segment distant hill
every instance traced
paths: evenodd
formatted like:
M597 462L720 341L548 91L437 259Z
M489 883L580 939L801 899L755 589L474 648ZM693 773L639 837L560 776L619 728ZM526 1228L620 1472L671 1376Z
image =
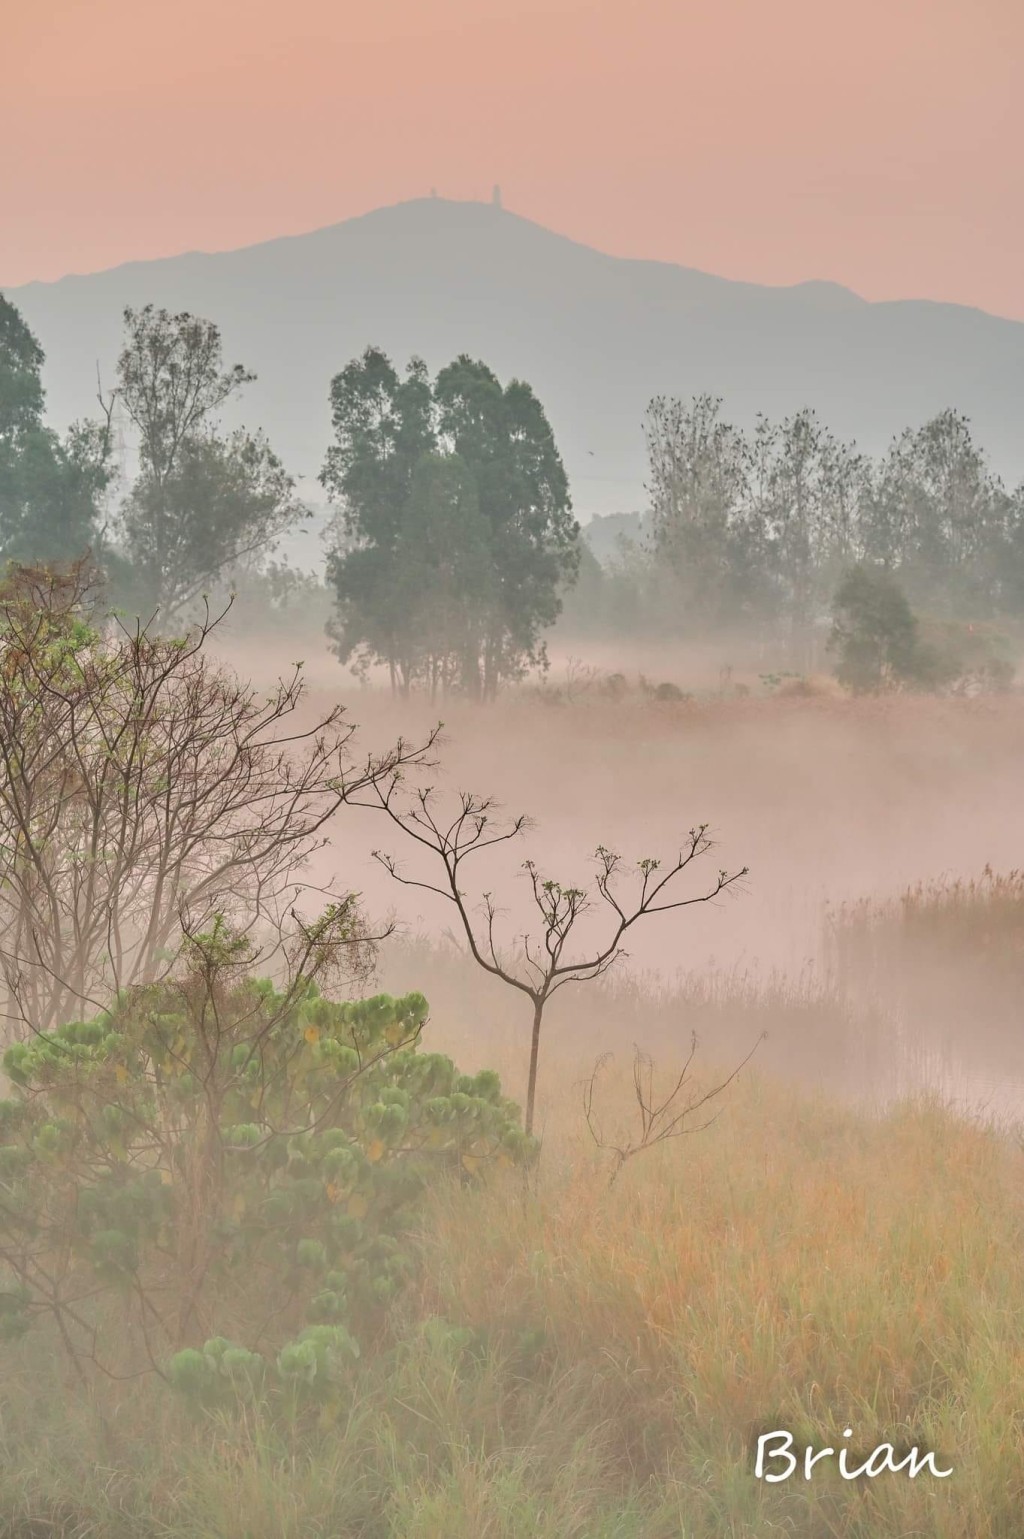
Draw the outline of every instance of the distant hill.
M609 514L594 514L585 525L585 536L591 552L602 565L607 565L615 561L624 545L644 546L648 535L651 518L650 514L617 512Z
M260 377L244 394L241 419L263 427L294 474L316 477L330 436L327 390L331 376L372 342L402 364L415 352L434 370L464 350L483 359L501 375L527 378L546 407L569 473L578 517L645 507L642 419L654 394L719 393L735 421L749 425L759 409L777 417L810 404L836 433L877 454L895 432L951 405L966 412L997 470L1010 482L1024 477L1024 325L973 309L922 301L869 303L834 283L812 282L781 288L730 281L671 264L609 257L492 205L429 198L387 207L316 232L219 254L192 253L8 290L47 351L48 410L57 426L95 410L96 361L109 384L120 339L122 307L147 303L193 311L221 325L227 358L255 369Z

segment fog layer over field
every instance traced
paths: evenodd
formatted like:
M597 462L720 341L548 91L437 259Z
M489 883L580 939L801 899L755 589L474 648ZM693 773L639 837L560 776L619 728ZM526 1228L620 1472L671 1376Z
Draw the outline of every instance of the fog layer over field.
M707 823L717 845L690 873L687 895L704 892L721 869L750 868L748 877L716 900L652 919L631 933L619 987L640 977L644 988L683 988L660 1018L623 994L612 1011L585 989L561 999L562 1025L546 1050L586 1064L588 1052L656 1038L667 1058L697 1028L707 1051L739 1051L769 1027L758 1059L764 1068L812 1069L812 1078L843 1079L850 1064L850 1036L864 1031L864 1021L841 1013L853 1002L890 1012L890 1022L878 1026L883 1061L896 1017L927 1045L943 1044L988 1082L1017 1068L1006 1023L993 1002L983 1046L976 1030L986 1001L978 992L945 996L941 1022L930 1005L927 1017L888 980L845 969L840 1009L827 938L829 912L864 899L883 905L920 880L974 878L987 866L1003 872L1017 864L1024 826L1018 775L1024 741L1024 704L1018 694L962 699L908 696L859 700L833 693L735 695L735 678L719 695L707 688L717 670L709 653L661 653L659 677L698 685L693 699L657 704L636 690L620 702L606 699L588 661L555 659L547 686L525 688L482 710L455 701L395 700L383 689L361 687L326 654L306 661L310 714L345 700L362 750L386 745L399 733L414 741L443 717L445 731L432 781L449 801L462 789L495 795L506 814L528 813L535 825L522 843L503 847L482 862L473 900L493 888L511 945L528 916L522 861L528 856L563 884L588 877L594 848L604 843L631 861L650 855L675 858L678 840L695 824ZM318 879L351 883L373 916L396 915L403 936L438 941L453 922L450 906L417 888L397 886L371 857L376 847L394 854L408 879L437 879L430 862L380 816L347 810L336 820ZM507 1042L504 1025L526 1028L520 1002L465 963L456 977L427 986L423 953L402 966L402 942L384 948L383 975L420 980L435 1004L435 1030L462 1055L490 1061L498 1050L513 1074L525 1039L517 1029ZM275 676L276 655L222 641L228 660L263 683ZM736 1010L737 1001L755 987L776 994L775 1020ZM694 1002L724 994L727 1004L710 1016ZM617 658L628 678L653 660ZM463 1017L452 1041L451 1009Z

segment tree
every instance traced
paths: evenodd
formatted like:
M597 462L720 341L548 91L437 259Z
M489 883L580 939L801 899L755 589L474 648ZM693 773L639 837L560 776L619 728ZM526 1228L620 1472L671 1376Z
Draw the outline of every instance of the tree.
M973 440L968 419L953 410L946 410L915 431L908 429L894 440L879 469L864 546L867 555L898 571L912 598L956 612L973 612L990 605L998 593L1000 560L1013 507Z
M503 683L522 676L527 667L547 664L541 634L556 621L561 608L561 586L575 578L578 567L579 526L572 515L567 478L544 410L527 383L513 379L505 389L487 366L463 354L438 375L435 387L441 445L461 456L475 477L481 513L490 532L492 572L485 630L481 638L477 676L466 682L470 692L492 700Z
M407 654L404 670L406 677L421 676L429 686L431 697L475 679L480 645L492 606L493 569L490 530L481 513L475 480L461 455L423 454L414 469L405 515L399 535L397 571L400 606L406 618Z
M705 1121L695 1125L688 1120L701 1113L726 1090L750 1060L768 1033L762 1033L746 1056L726 1078L708 1090L694 1085L684 1098L683 1092L690 1084L690 1072L697 1049L697 1035L691 1035L690 1051L674 1081L660 1099L654 1088L654 1065L652 1059L635 1045L632 1078L639 1123L639 1135L617 1143L605 1135L594 1112L594 1099L597 1077L614 1055L602 1054L583 1090L583 1110L588 1129L597 1148L613 1155L608 1187L613 1187L626 1163L637 1155L662 1143L675 1140L694 1132L705 1131L717 1118L717 1113L708 1115Z
M181 612L210 583L252 555L264 558L276 535L305 516L303 507L294 494L294 483L261 434L251 435L240 430L225 440L211 437L193 439L181 448L173 471L161 485L144 473L135 484L122 512L123 551L137 577L136 597L155 603L171 614Z
M747 556L753 556L753 530L747 529L744 514L746 491L745 445L741 433L721 419L722 400L703 394L687 405L658 396L649 406L644 428L650 468L654 547L658 557L672 570L685 623L716 624L734 616L743 606L743 569Z
M997 594L999 607L1004 614L1019 615L1024 614L1024 482L1006 500L1003 538L997 565Z
M387 663L393 689L409 690L413 680L409 628L401 602L400 545L415 468L423 455L436 449L430 382L422 360L412 359L402 381L389 360L379 349L369 348L332 380L330 394L335 442L329 447L320 479L340 512L334 545L328 557L328 578L337 594L338 616L331 629L341 661L356 657L362 671L374 661Z
M122 988L158 981L177 955L185 929L205 926L216 912L254 934L272 928L312 889L302 876L305 860L327 842L324 827L351 785L423 759L434 739L413 748L402 742L353 771L348 749L354 732L340 706L303 724L304 691L300 664L265 697L208 658L207 641L223 616L207 617L184 638L161 638L139 623L132 629L105 620L97 608L93 574L80 562L66 574L20 568L0 586L0 979L8 1033L38 1032L101 1007ZM350 893L325 894L354 937L360 917Z
M393 687L404 691L423 678L434 688L444 679L476 697L491 699L502 684L544 660L542 633L559 615L561 587L576 573L578 527L572 518L566 478L543 410L528 386L515 380L505 389L486 366L463 356L441 372L432 386L422 360L411 360L403 380L381 351L370 348L332 381L331 396L335 439L320 477L341 512L339 541L328 567L340 610L333 632L343 661L355 656L360 669L378 660L388 666ZM441 601L457 611L458 648L436 629ZM449 531L457 531L463 550L457 563L440 557Z
M595 981L626 955L621 944L630 930L653 915L711 901L747 874L747 868L731 873L720 869L716 880L695 896L678 898L668 892L680 876L713 848L705 824L690 831L676 858L665 865L653 857L637 861L635 891L631 899L619 892L624 867L620 856L601 846L594 855L595 876L589 888L565 884L542 876L532 859L524 862L531 901L539 926L537 934L521 936L521 958L504 953L496 933L498 910L491 892L482 893L481 917L476 918L462 886L466 864L489 850L518 840L528 826L523 815L505 824L496 820L493 800L463 793L451 815L439 813L431 788L403 798L400 772L347 786L342 793L347 804L378 809L412 842L430 854L436 878L405 877L393 856L377 851L375 857L398 883L431 892L452 904L475 963L529 1001L532 1023L525 1115L525 1132L533 1132L540 1044L545 1010L553 995L567 985ZM579 924L596 909L608 921L605 933L581 954L575 948Z
M41 377L45 356L38 342L16 307L0 293L0 441L8 444L19 435L38 429L41 425L45 397Z
M136 599L172 614L180 610L225 569L248 554L270 550L276 537L304 515L294 495L294 484L262 436L239 431L225 439L219 432L218 411L256 376L239 365L224 368L220 332L214 324L185 312L174 315L149 305L139 311L125 309L126 340L119 358L115 399L121 402L138 435L139 476L121 511L119 537L134 574Z
M776 456L771 477L772 515L769 534L776 568L786 587L795 651L802 665L807 666L810 628L814 618L816 593L815 578L822 568L827 524L823 470L823 448L826 437L813 411L805 409L785 420L778 431Z
M905 687L962 694L1008 688L1015 673L1009 642L989 626L917 616L894 574L862 564L849 569L835 596L833 629L828 645L838 655L837 678L856 692L875 692Z
M893 575L883 569L859 563L848 571L835 594L833 626L827 647L838 656L836 671L838 679L856 692L870 692L897 687L916 678L922 665L918 646L918 624L905 593Z
M75 423L62 440L43 420L44 393L41 380L44 352L14 306L0 294L0 553L6 561L69 561L92 549L97 554L103 538L99 523L101 502L112 478L109 423Z

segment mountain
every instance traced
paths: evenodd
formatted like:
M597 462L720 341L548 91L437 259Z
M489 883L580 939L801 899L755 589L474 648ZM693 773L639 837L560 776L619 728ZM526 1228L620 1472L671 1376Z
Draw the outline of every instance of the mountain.
M387 207L321 230L224 253L190 253L8 290L47 352L48 411L56 426L95 410L96 365L111 383L125 305L188 309L221 325L226 357L258 371L235 420L262 426L294 474L315 478L329 440L328 381L370 343L382 346L400 365L416 352L435 370L462 351L484 359L501 376L528 379L547 410L571 480L579 518L643 507L645 468L642 422L647 403L654 394L718 393L734 421L749 425L759 409L778 417L810 404L837 434L877 454L895 433L951 405L967 413L994 466L1009 482L1024 477L1024 324L960 306L919 301L868 303L841 286L817 281L779 288L732 281L667 263L617 258L598 252L493 205L428 198Z

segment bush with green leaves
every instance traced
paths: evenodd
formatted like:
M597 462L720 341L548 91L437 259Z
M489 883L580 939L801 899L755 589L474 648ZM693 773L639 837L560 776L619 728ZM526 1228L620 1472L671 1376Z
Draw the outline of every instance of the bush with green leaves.
M307 976L280 990L245 971L252 956L245 942L218 926L191 941L188 965L175 979L127 991L107 1011L8 1048L3 1065L15 1093L0 1104L0 1329L10 1334L48 1313L81 1373L91 1364L110 1374L160 1373L194 1401L215 1405L270 1391L318 1403L342 1393L353 1362L382 1332L388 1309L413 1271L412 1230L424 1188L446 1168L469 1180L492 1165L526 1161L534 1148L493 1072L462 1076L449 1058L418 1048L428 1006L421 994L333 1002ZM98 1325L117 1291L124 1322L113 1337Z
M837 656L836 673L839 681L857 693L874 693L902 688L963 694L1005 689L1012 683L1015 670L1010 658L1010 643L989 625L953 620L923 619L915 614L895 574L883 568L862 564L849 568L834 596L833 628L827 646Z

